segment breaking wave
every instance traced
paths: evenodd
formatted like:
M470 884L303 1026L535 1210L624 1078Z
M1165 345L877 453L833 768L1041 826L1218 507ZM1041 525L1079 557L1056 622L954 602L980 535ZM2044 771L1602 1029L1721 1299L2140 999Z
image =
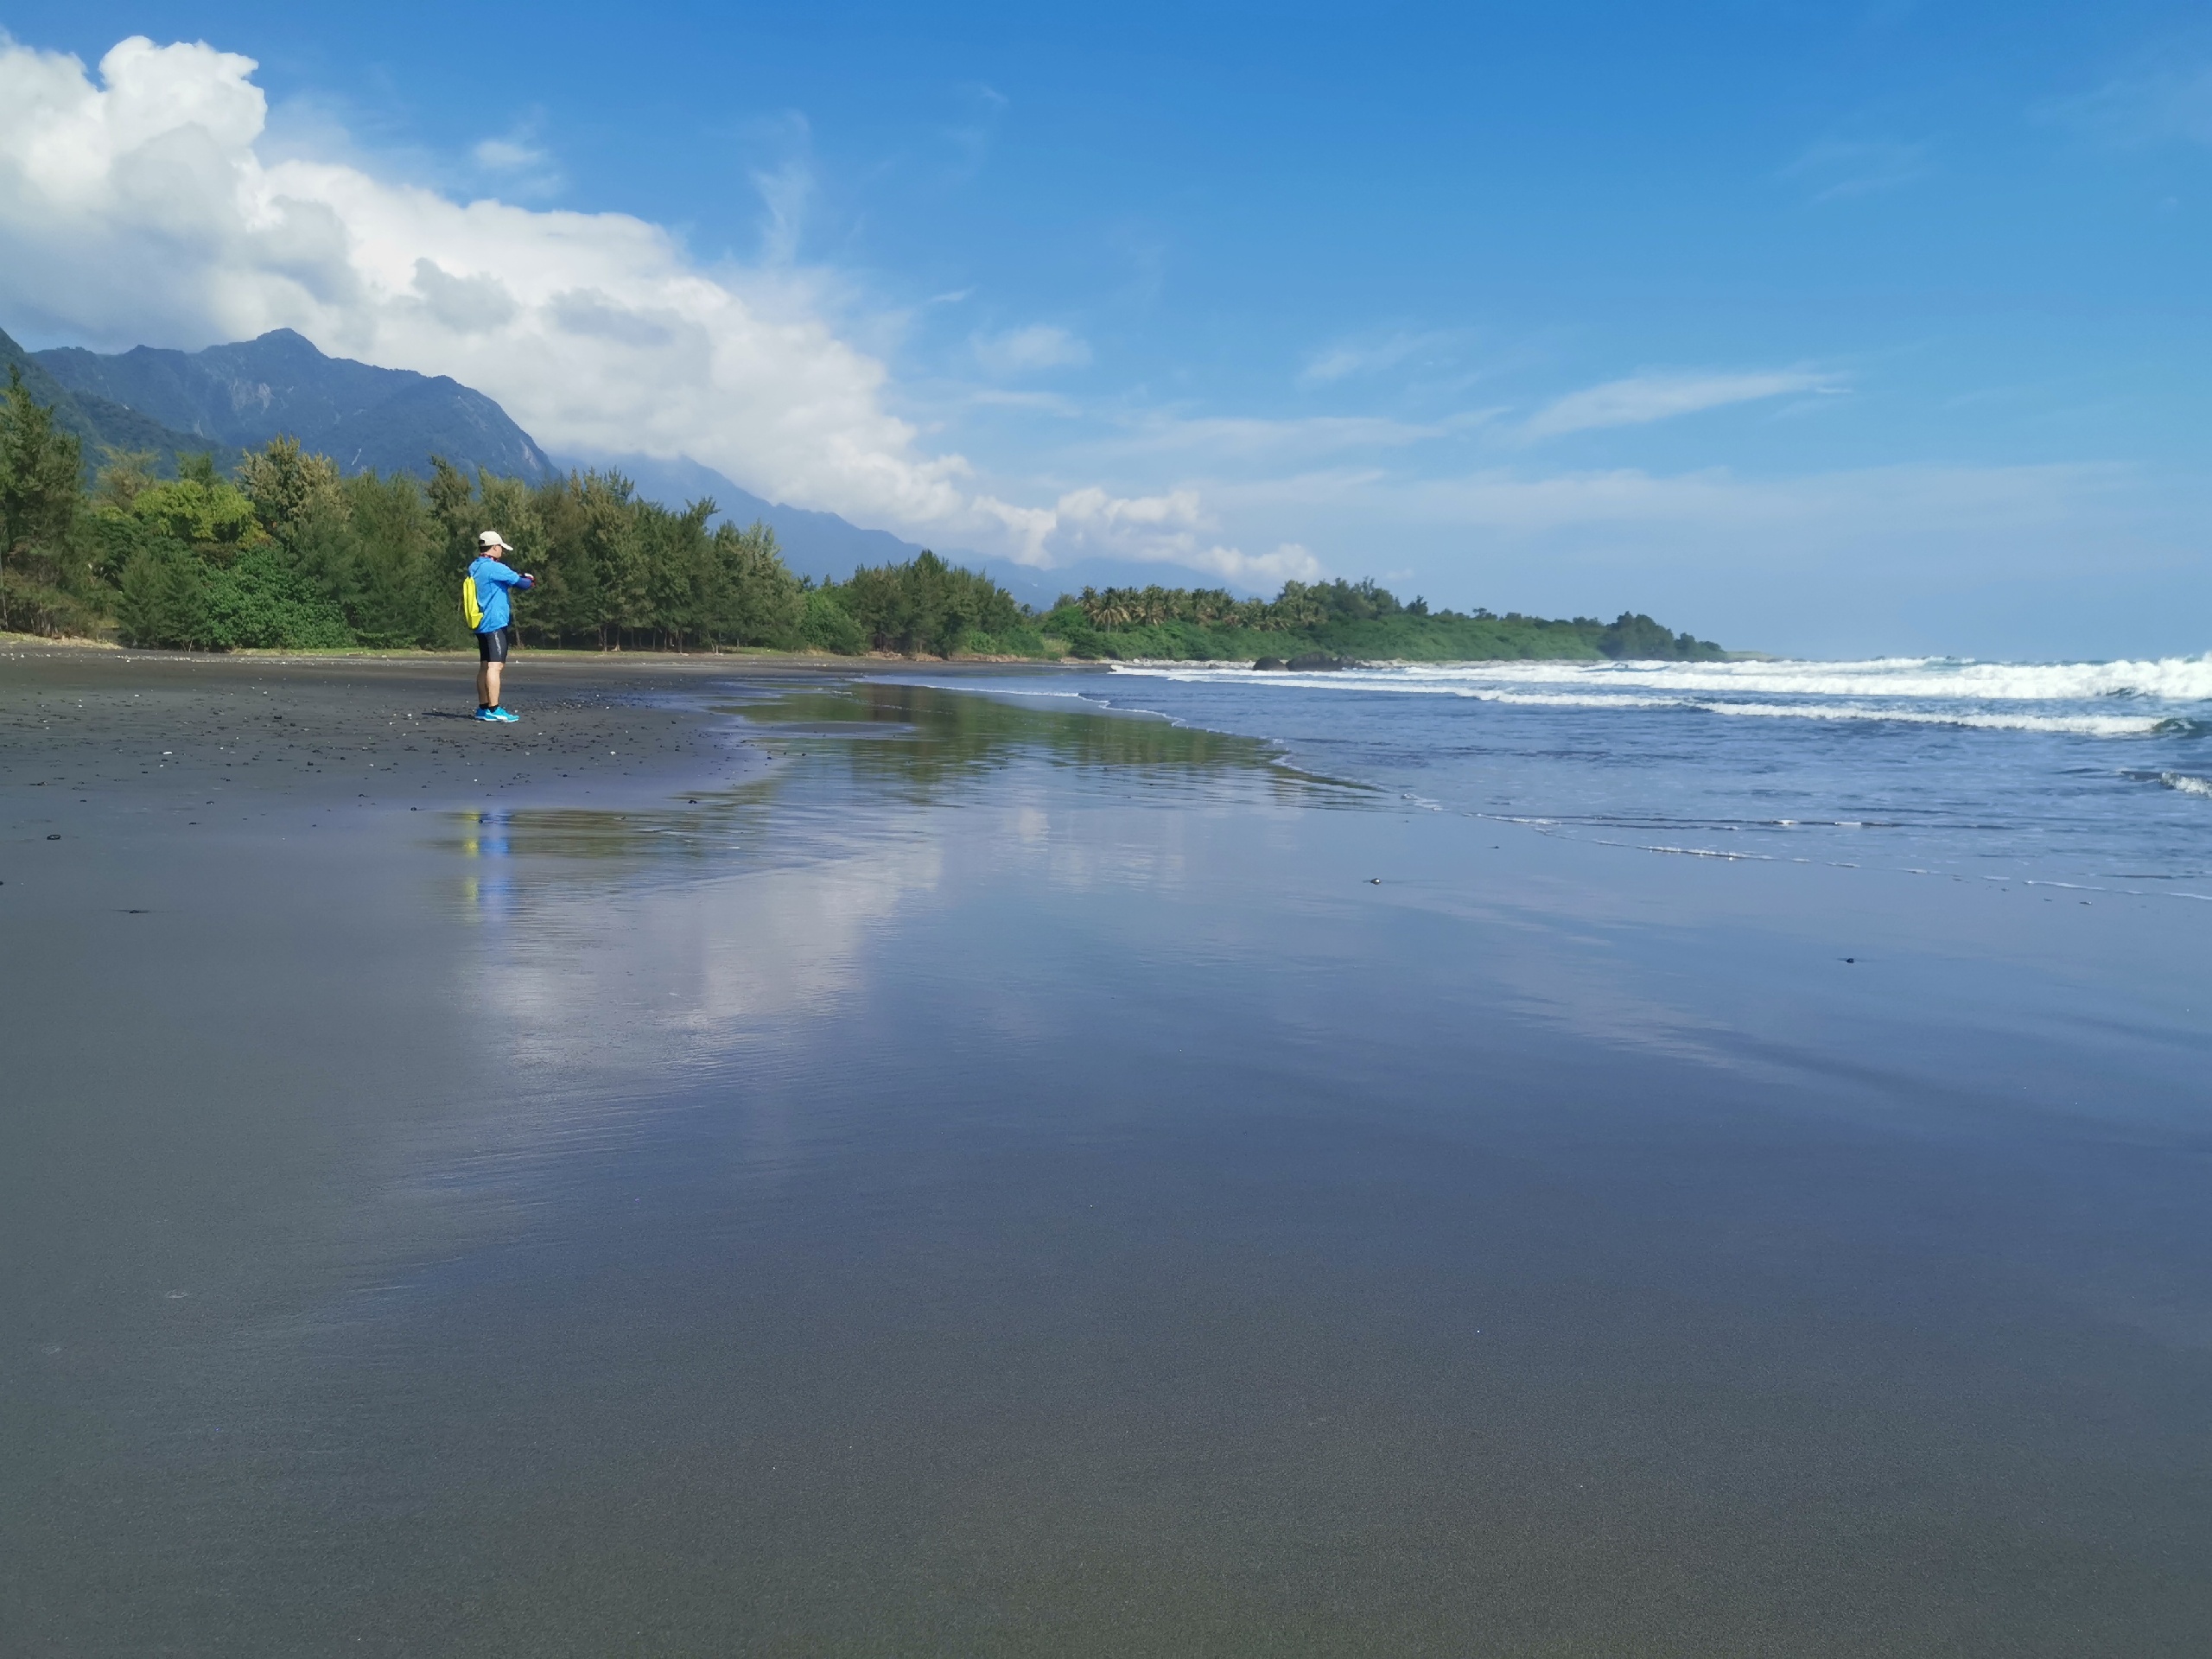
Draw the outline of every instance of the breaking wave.
M1520 706L1598 709L1678 709L1739 718L1888 722L2116 738L2199 736L2212 731L2212 655L2198 658L2104 663L2005 664L1944 658L1885 658L1855 662L1388 664L1323 673L1260 672L1250 669L1163 662L1115 664L1118 672L1189 681L1225 681L1315 690L1467 698Z

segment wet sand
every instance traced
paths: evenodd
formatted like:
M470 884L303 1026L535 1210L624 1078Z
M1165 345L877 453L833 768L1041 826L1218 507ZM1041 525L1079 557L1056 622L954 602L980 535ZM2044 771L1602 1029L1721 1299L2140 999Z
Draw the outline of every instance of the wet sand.
M0 990L10 1084L0 1139L0 1646L34 1653L1023 1653L2187 1654L2211 1625L2212 1329L2200 948L2122 908L2044 910L1815 872L1647 859L1421 814L1280 769L1260 744L1089 712L750 666L529 663L512 683L521 727L467 723L467 664L207 662L32 652L0 659Z
M370 810L397 804L447 807L512 795L540 803L615 792L652 795L695 782L724 782L732 753L686 702L733 670L727 658L518 654L506 680L506 701L529 716L517 727L494 727L472 719L474 659L421 655L345 658L213 657L21 645L0 651L0 735L7 769L0 788L48 787L57 795L25 800L54 808L56 827L83 821L104 810L188 815L210 807L209 825L224 817L221 791L238 791L247 817L297 805ZM848 677L849 665L795 658L740 660L751 678L810 683Z

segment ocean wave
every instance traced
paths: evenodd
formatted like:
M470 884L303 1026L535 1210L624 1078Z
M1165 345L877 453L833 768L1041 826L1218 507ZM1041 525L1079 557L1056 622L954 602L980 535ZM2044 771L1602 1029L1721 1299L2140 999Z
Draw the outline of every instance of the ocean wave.
M1644 690L1577 689L1544 689L1431 674L1398 678L1389 671L1345 671L1312 675L1252 672L1183 664L1116 664L1118 671L1187 682L1248 681L1280 688L1456 697L1511 706L1592 710L1675 709L1741 718L1898 723L1992 730L2069 734L2104 738L2193 735L2212 730L2212 723L2152 712L2122 714L2086 709L2034 711L2016 708L1910 707L1906 699L1849 700L1798 690L1795 700L1751 701L1720 699L1682 686L1673 696L1656 696Z
M1115 664L1116 671L1185 681L1249 683L1306 690L1460 697L1516 706L1599 709L1681 709L1740 718L1901 723L1991 730L2067 734L2102 738L2212 736L2212 657L2097 664L1996 664L1941 658L1885 658L1855 662L1391 664L1316 673L1260 672L1245 667L1161 662ZM2174 703L2199 705L2183 713Z
M1723 663L1497 661L1478 663L1376 664L1331 673L1320 683L1409 690L1494 685L1573 687L1599 695L1618 690L1700 694L1868 697L1971 702L2070 702L2137 697L2177 702L2212 702L2212 653L2204 657L2098 663L2012 664L1936 658L1885 658L1832 662L1789 660ZM1123 671L1163 674L1171 677L1248 679L1307 683L1320 677L1261 673L1249 668L1149 662L1115 665Z
M1696 705L1711 712L1737 716L1891 722L1993 730L2059 733L2107 737L2148 736L2157 734L2164 722L2157 718L2086 714L2050 714L1907 709L1865 705L1703 702Z
M1591 696L1469 689L1454 693L1482 701L1520 706L1592 709L1676 709L1732 717L1840 721L1888 722L1995 730L2063 733L2104 737L2130 737L2166 734L2176 722L2152 716L1915 709L1844 702L1740 702L1699 697Z
M1381 672L1416 681L1433 677L1481 683L1508 681L1672 690L1675 692L1866 697L1979 702L2074 702L2129 696L2184 702L2212 700L2212 656L2192 658L2071 664L2005 664L1940 658L1897 658L1844 662L1767 661L1739 663L1580 663L1393 665Z
M2186 794L2212 798L2212 779L2170 771L2158 774L2158 780L2165 788Z

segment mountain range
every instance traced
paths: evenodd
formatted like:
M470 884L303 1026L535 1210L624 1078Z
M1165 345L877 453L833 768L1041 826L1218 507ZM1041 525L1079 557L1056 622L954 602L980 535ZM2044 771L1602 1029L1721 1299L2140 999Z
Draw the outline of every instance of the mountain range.
M89 468L106 448L153 452L157 471L173 474L178 454L209 451L226 471L273 437L289 435L351 470L428 474L433 454L461 467L538 481L589 467L618 471L633 480L641 496L673 506L712 497L721 518L769 524L795 574L842 580L858 566L903 562L922 550L920 544L823 512L767 500L690 457L549 454L492 398L453 379L330 357L294 330L276 329L252 340L187 352L141 346L116 354L66 346L29 353L0 331L0 372L16 365L34 398L54 407L57 423L81 439ZM1096 562L1052 573L954 549L938 549L950 560L989 575L1024 602L1043 608L1071 587L1158 582L1160 567Z
M253 449L280 435L293 435L308 450L328 454L346 470L427 472L431 454L539 482L555 471L539 446L489 397L452 379L329 357L294 330L278 328L252 340L189 353L141 346L112 356L67 346L29 353L29 357L75 398L124 408L195 441L199 448Z
M12 368L21 374L25 389L38 403L52 407L56 425L79 439L89 465L97 465L102 448L154 452L162 471L173 471L177 453L215 450L219 465L230 466L238 458L237 450L172 428L130 407L96 395L79 395L72 391L4 331L0 331L0 373Z

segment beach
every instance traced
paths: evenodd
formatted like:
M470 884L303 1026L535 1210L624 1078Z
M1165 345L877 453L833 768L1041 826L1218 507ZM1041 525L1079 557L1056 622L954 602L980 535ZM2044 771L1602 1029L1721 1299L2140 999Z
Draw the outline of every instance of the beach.
M2166 893L1975 879L1935 859L1684 857L1673 830L1605 839L1474 809L1274 738L1290 716L1160 719L1129 677L1064 674L711 659L519 660L505 728L472 723L464 661L270 660L29 649L0 655L0 994L10 1080L0 1141L0 1635L34 1653L804 1653L2195 1654L2212 1621L2206 1529L2212 1347L2203 927Z

